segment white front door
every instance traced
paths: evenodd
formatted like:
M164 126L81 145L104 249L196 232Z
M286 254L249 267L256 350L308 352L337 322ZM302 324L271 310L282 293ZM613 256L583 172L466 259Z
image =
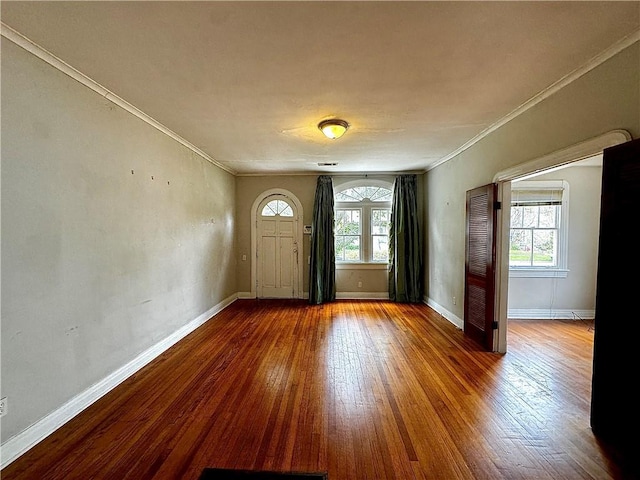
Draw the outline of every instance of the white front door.
M273 195L268 197L259 205L257 215L257 297L262 298L297 298L298 294L298 257L297 253L298 249L296 233L298 220L295 205L284 195Z

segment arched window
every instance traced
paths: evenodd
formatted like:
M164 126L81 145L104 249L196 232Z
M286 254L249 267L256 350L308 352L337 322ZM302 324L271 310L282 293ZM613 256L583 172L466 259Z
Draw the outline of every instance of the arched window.
M286 201L282 200L272 200L265 205L261 213L262 216L274 216L279 215L283 217L293 217L293 211L290 205Z
M335 254L337 263L387 263L389 245L388 241L392 194L392 184L388 182L365 180L355 182L351 182L335 188L334 196L335 220Z

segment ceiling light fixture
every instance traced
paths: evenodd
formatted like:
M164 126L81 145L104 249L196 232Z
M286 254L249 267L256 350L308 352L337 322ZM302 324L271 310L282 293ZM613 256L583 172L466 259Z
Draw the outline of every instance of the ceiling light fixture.
M338 119L329 119L323 121L318 124L318 128L322 131L325 136L330 139L336 139L341 137L346 132L349 127L349 125L346 121Z

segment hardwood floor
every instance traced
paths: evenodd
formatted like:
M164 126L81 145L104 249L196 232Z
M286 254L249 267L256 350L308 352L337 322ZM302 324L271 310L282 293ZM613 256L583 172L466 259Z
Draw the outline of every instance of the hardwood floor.
M294 471L328 471L329 480L440 479L602 479L635 478L631 471L623 472L624 461L595 439L589 427L590 389L593 331L582 321L510 321L507 355L483 352L458 329L427 306L374 301L339 301L317 307L301 301L239 300L3 470L2 480L33 479L197 479L204 467Z

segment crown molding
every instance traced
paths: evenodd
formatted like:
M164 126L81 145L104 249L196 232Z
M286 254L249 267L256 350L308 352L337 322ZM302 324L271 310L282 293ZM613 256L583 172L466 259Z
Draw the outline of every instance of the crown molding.
M377 172L353 172L345 171L341 172L303 171L286 172L286 171L253 172L235 173L236 177L265 177L288 176L312 176L325 175L333 177L360 177L364 178L373 177L394 177L403 174L411 174L420 175L426 172L422 170L413 170L409 171L399 171Z
M209 155L136 107L109 90L4 23L0 21L0 35L6 38L97 93L165 134L219 168L235 176L316 175L321 172L270 172L240 173L217 161ZM560 79L487 128L454 151L431 164L423 170L409 173L423 174L456 157L507 123L557 92L633 44L640 41L640 30L636 30L594 57L585 64ZM354 173L340 172L329 175L349 175ZM390 172L377 172L371 175L389 173Z
M4 23L0 21L0 35L10 41L19 46L63 73L67 75L100 95L173 139L217 167L235 176L235 171L215 160L209 155L159 122L89 77L65 62L53 54Z
M566 75L551 85L487 128L457 149L446 156L428 166L423 173L433 169L459 155L507 123L556 93L568 85L619 53L636 42L640 41L640 30L636 30L594 57L585 64Z

